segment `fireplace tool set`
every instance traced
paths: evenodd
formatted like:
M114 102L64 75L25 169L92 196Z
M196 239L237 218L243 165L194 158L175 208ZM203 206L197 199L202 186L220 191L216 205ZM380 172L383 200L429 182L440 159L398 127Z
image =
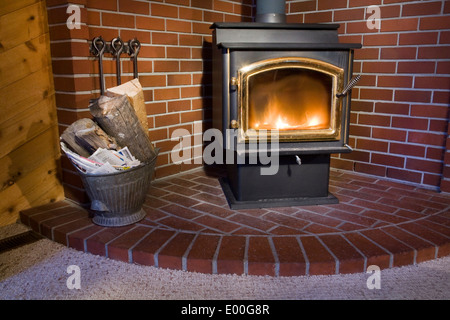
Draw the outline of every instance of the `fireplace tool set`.
M62 148L76 168L87 194L91 201L90 211L93 215L92 219L95 224L108 227L118 227L135 223L146 217L146 212L141 208L144 202L152 180L159 149L155 149L148 135L147 121L143 91L138 79L137 58L141 45L136 38L125 43L119 36L107 42L100 36L94 38L90 44L90 52L98 59L101 97L89 100L89 109L93 119L85 118L77 120L65 130L61 136ZM109 88L106 93L103 64L103 60L105 53L111 54L116 63L117 86L122 88ZM133 61L133 67L134 79L122 85L120 57L124 54L128 54Z
M100 86L100 92L102 96L105 91L104 77L103 68L103 57L105 53L109 53L115 58L116 62L116 71L117 85L121 85L121 71L120 56L123 54L128 54L133 60L133 68L134 78L138 78L137 59L140 50L141 44L136 38L125 42L119 37L115 38L109 42L107 42L100 36L93 39L90 45L90 51L94 56L98 57L99 68Z

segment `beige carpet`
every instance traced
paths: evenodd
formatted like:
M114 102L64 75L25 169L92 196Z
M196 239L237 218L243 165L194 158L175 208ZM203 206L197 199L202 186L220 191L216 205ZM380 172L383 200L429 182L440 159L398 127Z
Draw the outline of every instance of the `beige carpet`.
M446 300L450 299L450 256L412 266L382 270L380 274L381 289L368 289L367 282L370 275L365 273L344 275L297 277L268 277L229 275L210 275L170 270L119 262L70 249L46 239L38 241L0 254L0 299L5 300L78 300L83 299L158 300L225 300L294 300L311 300L334 299L341 300L400 299L404 300L419 299ZM0 228L0 239L29 230L21 224L15 224ZM71 264L79 267L80 289L69 289L67 285L68 278L76 275L66 271Z

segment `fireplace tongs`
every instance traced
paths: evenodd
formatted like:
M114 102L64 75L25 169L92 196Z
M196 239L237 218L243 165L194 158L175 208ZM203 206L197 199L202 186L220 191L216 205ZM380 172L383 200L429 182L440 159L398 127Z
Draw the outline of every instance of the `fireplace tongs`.
M337 93L336 96L339 98L346 96L351 89L358 83L361 77L361 75L357 75L353 77L352 77L348 84L345 87L341 93Z

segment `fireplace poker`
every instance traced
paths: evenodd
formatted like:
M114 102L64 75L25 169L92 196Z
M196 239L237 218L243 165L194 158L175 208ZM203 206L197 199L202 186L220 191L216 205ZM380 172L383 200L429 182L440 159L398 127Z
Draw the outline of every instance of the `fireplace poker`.
M122 54L124 47L124 43L121 39L120 37L115 37L111 42L111 50L116 59L116 73L117 85L121 85L121 72L120 55Z
M141 46L140 42L136 39L134 39L129 41L129 54L133 59L134 74L134 78L138 78L137 59L138 54Z
M99 58L99 67L100 85L100 89L101 95L103 95L105 90L104 80L103 69L103 61L102 61L105 50L106 44L100 35L100 37L93 38L92 45L92 53Z

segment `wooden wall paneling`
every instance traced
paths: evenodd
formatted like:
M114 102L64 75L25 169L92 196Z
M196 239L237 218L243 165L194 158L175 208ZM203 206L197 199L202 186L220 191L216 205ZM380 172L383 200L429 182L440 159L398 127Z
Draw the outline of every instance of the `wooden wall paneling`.
M1 88L10 83L12 83L25 77L29 74L33 73L50 65L51 63L50 57L47 54L47 45L49 42L49 34L47 33L41 35L38 37L28 41L6 51L0 53L0 69L5 76L0 78L0 88Z
M57 172L56 159L49 158L42 164L34 170L30 172L18 182L12 185L0 192L0 196L2 200L0 203L0 225L6 225L14 223L18 219L19 211L42 204L53 202L60 200L61 190L61 183Z
M50 67L46 67L28 75L24 78L10 84L0 89L0 100L1 116L0 124L12 118L16 114L28 109L38 102L50 96L54 97L54 87Z
M25 177L31 172L43 164L47 159L49 154L57 154L59 151L59 146L54 142L55 132L58 129L54 126L48 130L45 130L34 138L28 141L20 147L1 158L3 170L0 171L0 192L2 192L9 187L18 182ZM34 161L30 161L31 158Z
M0 50L5 51L28 41L48 32L48 26L45 5L45 1L39 1L39 2L11 12L4 15L0 16ZM6 0L6 2L15 2L11 0Z
M6 1L2 0L4 1L0 1L0 16L5 15L8 13L15 11L34 4L39 2L41 0L22 0L10 1Z
M0 158L17 149L27 142L54 126L57 120L54 99L49 97L40 101L31 107L18 113L6 121L0 124L2 134L2 138L0 141ZM54 154L53 150L50 154Z
M0 226L13 223L18 219L20 210L64 199L64 192L61 180L59 139L54 88L51 63L50 46L45 0L2 0L0 4Z

